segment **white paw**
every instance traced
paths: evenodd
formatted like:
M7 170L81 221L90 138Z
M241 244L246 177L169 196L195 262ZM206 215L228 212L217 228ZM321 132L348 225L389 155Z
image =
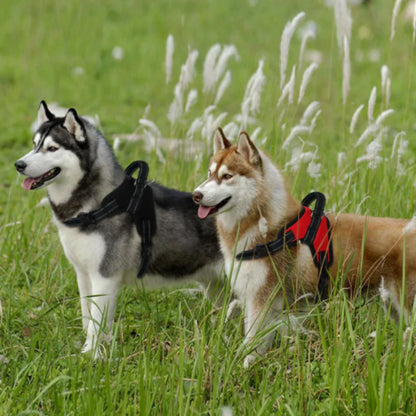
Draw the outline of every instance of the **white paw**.
M255 361L257 359L257 355L253 354L250 354L245 357L243 364L244 369L248 369Z
M92 343L88 341L86 341L81 350L82 355L83 354L88 353L93 350L94 346L93 348L93 343Z

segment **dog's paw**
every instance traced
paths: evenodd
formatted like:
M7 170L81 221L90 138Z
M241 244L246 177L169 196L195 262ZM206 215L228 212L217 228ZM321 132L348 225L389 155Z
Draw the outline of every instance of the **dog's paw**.
M258 356L257 354L248 354L244 359L243 365L244 369L249 369L251 365L255 362Z
M106 358L106 349L104 345L102 344L95 345L91 345L91 344L86 342L81 350L81 353L90 357L95 361L101 360L105 360Z
M235 318L242 312L243 306L242 302L240 300L236 299L234 299L229 305L227 311L226 317L226 321L228 321L231 319Z

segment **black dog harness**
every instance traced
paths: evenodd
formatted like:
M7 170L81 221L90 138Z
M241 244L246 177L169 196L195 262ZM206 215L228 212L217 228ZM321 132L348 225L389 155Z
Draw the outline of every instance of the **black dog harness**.
M141 238L141 261L137 276L139 279L145 274L150 264L152 249L152 238L156 231L156 218L154 205L153 192L147 181L149 168L146 162L142 161L135 161L125 169L126 177L122 183L102 200L100 208L89 212L82 212L76 217L64 221L64 224L70 227L84 227L96 224L104 219L126 212L131 216L136 226L137 231ZM132 177L133 173L139 169L137 180Z
M285 247L292 247L296 245L298 241L309 246L315 265L318 269L319 277L318 290L320 300L328 298L329 275L328 270L332 263L333 259L332 242L330 236L330 224L328 218L324 215L325 197L322 193L314 192L307 195L302 202L303 207L298 218L296 218L279 231L278 235L276 240L263 244L258 244L254 249L243 251L237 255L237 260L253 260L269 256L281 250ZM312 211L308 206L314 201L316 201L315 207Z

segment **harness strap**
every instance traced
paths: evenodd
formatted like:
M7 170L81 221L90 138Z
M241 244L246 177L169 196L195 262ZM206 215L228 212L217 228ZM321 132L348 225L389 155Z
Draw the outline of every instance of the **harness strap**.
M294 247L298 241L309 246L313 259L315 265L318 269L319 278L318 289L318 296L316 300L328 298L329 275L328 270L333 261L332 244L330 237L330 224L328 218L324 215L325 201L325 197L322 193L316 192L312 192L305 197L302 201L303 206L298 218L296 218L279 231L277 239L265 244L258 244L252 249L243 251L235 257L239 260L253 260L269 256L280 251L285 247ZM313 211L308 207L315 201L316 201Z
M65 221L64 224L70 227L84 227L96 224L104 219L126 212L131 216L135 223L136 229L141 238L141 260L137 277L140 278L145 274L149 266L151 260L152 246L152 238L156 231L157 225L152 188L147 183L147 179L149 168L146 162L142 161L134 161L125 170L126 176L123 182L115 189L103 199L99 209L92 211L79 213L77 217L71 218ZM136 170L139 170L137 179L131 177Z

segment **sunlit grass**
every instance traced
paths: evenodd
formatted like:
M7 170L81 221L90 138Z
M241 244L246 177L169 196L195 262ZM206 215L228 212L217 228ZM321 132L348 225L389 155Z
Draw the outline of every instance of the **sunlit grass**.
M377 298L350 300L341 291L324 304L315 306L305 324L310 333L277 337L271 350L248 370L243 369L241 317L225 322L226 308L217 309L200 294L192 296L180 291L145 292L126 288L120 296L113 338L107 350L107 360L96 362L79 354L83 340L76 276L63 254L49 207L37 207L45 192L24 193L13 167L13 161L30 149L30 127L41 99L75 107L82 114L99 114L106 137L134 131L148 104L152 105L147 115L166 137L183 138L192 122L211 104L216 94L203 95L203 59L214 43L235 44L241 60L229 60L232 82L214 112L216 116L227 111L226 124L240 111L246 85L263 58L266 83L261 96L261 109L254 124L247 126L249 134L262 127L257 142L282 169L294 158L293 148L303 146L302 152L314 152L321 166L320 177L310 177L306 161L296 169L284 169L292 192L300 199L313 189L326 193L329 210L411 218L415 214L414 115L416 108L412 27L397 16L395 40L389 41L393 1L375 1L366 6L352 8L351 67L351 88L346 105L342 106L342 60L337 48L333 12L320 2L214 1L204 2L170 1L140 2L80 1L62 3L52 1L27 3L20 1L2 2L0 49L0 92L2 99L0 153L0 305L0 414L90 415L95 414L193 414L220 415L223 407L230 407L235 415L384 414L415 414L415 349L412 337L403 342L403 325L397 326L387 318ZM307 49L320 52L322 61L312 76L302 102L276 107L279 96L279 42L285 23L301 11L318 25L316 39L308 40ZM160 149L165 162L155 152L143 153L143 144L122 142L116 156L125 167L132 159L146 159L150 166L150 177L165 185L190 191L204 179L212 145L207 142L201 158L172 157L165 149ZM374 117L387 109L381 94L381 65L388 65L391 76L390 107L396 112L384 122L380 165L370 171L367 161L356 163L374 137L354 148L356 142L368 125L367 108L372 86L378 86ZM200 51L192 87L199 91L197 105L173 127L166 115L174 96L173 89L188 54L188 47ZM281 147L291 128L299 123L307 106L314 100L318 100L322 111L311 134L295 140L285 151ZM403 129L410 144L402 159L405 175L397 175L397 158L391 156L395 134ZM164 67L166 40L170 32L176 39L171 83L166 85ZM298 59L301 39L294 34L288 61L288 75ZM365 104L353 134L349 133L351 118L358 105ZM111 52L116 45L124 49L124 59L114 61ZM296 70L296 92L299 88L305 66ZM338 164L340 152L346 157Z

